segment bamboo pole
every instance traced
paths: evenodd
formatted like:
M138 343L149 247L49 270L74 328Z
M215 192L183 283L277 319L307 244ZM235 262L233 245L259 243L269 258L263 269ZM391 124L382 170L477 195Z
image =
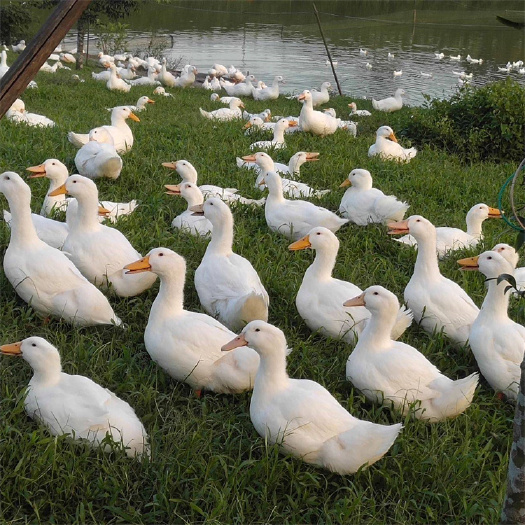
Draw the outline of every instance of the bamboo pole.
M343 95L339 82L338 78L336 74L331 55L328 47L326 41L322 28L318 12L314 2L312 4L314 12L316 17L320 32L327 54L331 67L336 84L339 92L339 95Z
M92 0L61 0L39 31L3 77L0 81L0 118L2 118L13 103L36 75L43 64L89 5Z

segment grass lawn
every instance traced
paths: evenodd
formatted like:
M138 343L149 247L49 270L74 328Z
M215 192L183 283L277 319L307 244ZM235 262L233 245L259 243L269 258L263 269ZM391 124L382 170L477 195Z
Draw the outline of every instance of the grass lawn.
M338 476L283 455L257 435L249 419L250 393L239 396L206 394L198 400L187 385L175 382L151 360L144 346L143 334L158 285L136 298L109 300L127 327L77 328L55 319L46 325L18 296L0 272L0 343L14 342L32 335L42 336L60 349L64 372L86 375L131 403L151 437L152 460L131 461L120 450L109 454L53 436L24 414L24 390L33 372L24 361L1 358L0 495L1 523L351 523L497 523L506 485L507 458L512 436L513 407L499 400L482 378L471 407L457 419L433 425L411 419L387 408L370 405L345 379L345 363L351 349L345 344L310 333L295 309L295 295L314 252L288 252L288 240L269 231L262 208L234 206L235 230L234 250L252 261L270 295L270 322L282 328L293 351L288 360L290 376L312 379L322 384L355 416L378 423L404 422L404 430L384 459L353 476ZM139 199L140 207L116 225L143 255L156 246L167 246L187 258L186 309L201 311L192 278L209 241L172 230L170 221L187 207L182 198L165 196L163 184L179 182L179 176L160 165L164 161L186 159L196 166L200 182L238 188L244 196L260 198L253 173L236 167L235 157L249 153L249 144L264 137L244 137L241 122L215 123L202 118L197 108L216 109L204 89L172 90L175 98L153 97L157 101L140 114L141 123L131 122L136 144L124 158L124 167L119 180L97 180L101 199L125 201ZM285 163L295 151L319 151L320 161L302 166L301 179L317 188L333 191L315 202L336 211L344 191L337 188L353 168L362 167L371 171L375 186L410 203L409 214L422 214L436 224L464 227L466 211L480 201L496 207L499 188L516 168L515 164L462 164L457 157L441 150L423 149L409 165L369 159L367 153L379 125L390 124L407 147L410 141L402 135L403 122L410 118L411 108L361 119L357 139L342 131L323 139L300 133L287 136L287 148L272 156ZM86 83L75 82L68 71L37 77L39 88L23 94L27 110L44 114L58 123L54 129L30 128L0 121L0 172L11 170L23 175L25 169L54 156L76 171L73 160L77 150L67 140L67 131L85 132L109 121L108 107L134 103L143 94L152 95L153 88L133 88L130 94L113 93L92 79L88 68L81 73ZM379 224L366 227L351 225L338 232L341 245L334 274L363 288L379 283L401 297L413 270L415 251L394 241ZM401 339L419 349L449 377L459 378L478 370L470 350L456 348L439 335L430 336L414 324ZM484 296L483 277L478 273L460 273L455 259L481 252L462 252L440 264L443 273L463 286L479 306ZM300 103L282 98L268 103L245 100L249 112L271 107L273 114L299 114ZM514 235L502 220L485 222L485 246L514 241ZM33 211L39 212L49 181L40 179L30 181ZM336 97L330 104L344 117L351 99ZM0 249L4 254L9 242L9 228L0 225ZM513 319L523 322L523 309L514 301L511 306ZM362 100L357 106L371 110L370 103Z

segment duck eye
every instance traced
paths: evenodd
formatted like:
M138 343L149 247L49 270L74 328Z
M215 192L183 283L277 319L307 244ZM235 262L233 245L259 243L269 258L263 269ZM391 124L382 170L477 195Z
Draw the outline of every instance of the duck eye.
M158 254L159 256L159 257L164 255L162 252Z
M257 328L256 327L255 332L260 332L260 330L261 329Z
M6 175L5 180L10 180L10 178L11 177L7 176Z
M209 204L212 206L215 204L211 203Z
M34 343L33 342L31 346L33 347L35 347L38 346Z
M420 219L417 219L416 222L421 222Z
M379 295L378 292L374 292L373 295L377 295L375 296Z
M321 235L321 233L319 232L317 232L316 235Z
M488 260L492 260L492 257L490 256L489 255Z

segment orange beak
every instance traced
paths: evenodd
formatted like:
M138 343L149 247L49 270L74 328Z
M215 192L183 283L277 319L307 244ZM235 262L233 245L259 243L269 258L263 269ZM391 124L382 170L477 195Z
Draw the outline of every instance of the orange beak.
M176 170L177 166L177 162L163 162L162 165L163 166L170 169Z
M495 208L489 207L489 213L488 217L490 218L494 218L499 219L497 218L502 218L502 215L499 209Z
M351 181L349 179L345 179L340 185L339 188L343 188L346 187L351 186Z
M27 178L34 178L45 177L46 175L46 171L45 166L46 165L42 164L41 165L29 167L26 170L31 172L34 173Z
M98 215L101 216L105 217L110 215L111 211L101 206L99 206L98 209Z
M288 126L291 127L296 127L298 124L298 122L293 120L292 121L288 121Z
M306 235L306 236L300 239L289 245L288 250L293 251L303 250L311 247L311 244L309 240L309 235Z
M306 160L309 161L317 161L320 159L318 158L320 154L317 152L307 152L306 155Z
M306 98L304 94L302 94L297 97L297 98L299 101L304 100L306 99L304 98Z
M203 204L197 204L199 205L195 205L189 208L190 211L192 211L192 215L199 216L204 216L204 213Z
M366 306L364 297L366 296L363 292L362 294L358 296L344 302L343 306L347 307L362 306Z
M63 195L67 194L66 186L65 182L64 184L57 188L53 191L47 195L55 197L53 196Z
M137 122L140 122L139 116L138 118L134 113L131 112L129 115L129 118Z
M473 257L461 259L457 261L460 266L461 266L460 270L465 271L478 271L479 269L478 261L479 257L475 256L476 257Z
M256 158L254 154L250 154L252 155L247 155L242 157L241 156L242 160L249 162L255 162L256 160Z
M128 270L124 273L129 274L141 273L144 272L151 271L151 266L149 262L149 256L146 256L141 259L137 261L124 266L124 270Z
M180 185L165 185L164 187L168 190L166 193L166 194L171 195L179 195L181 194Z
M15 342L17 343L8 344L0 346L0 352L5 355L20 356L22 355L21 346L22 342Z
M248 129L252 127L252 123L251 122L247 122L243 127L243 129Z
M156 103L155 102L154 100L148 98L147 103L152 104Z
M390 235L404 234L409 233L408 220L404 220L406 221L395 222L389 223L388 226L389 229L387 233Z
M388 138L393 141L397 143L398 141L394 133L392 132L389 136Z
M245 346L249 345L245 338L244 334L241 334L228 343L222 346L221 349L223 351L229 351L239 347Z

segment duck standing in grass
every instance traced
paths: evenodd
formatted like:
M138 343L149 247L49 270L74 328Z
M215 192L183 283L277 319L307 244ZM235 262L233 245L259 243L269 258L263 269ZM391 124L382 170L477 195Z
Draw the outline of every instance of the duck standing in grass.
M510 295L505 288L510 284L506 281L498 282L498 276L505 274L513 275L513 266L502 254L495 251L487 251L476 257L458 260L462 270L470 270L479 271L487 278L485 282L488 290L480 312L473 324L470 332L469 343L481 373L496 392L504 394L508 399L516 401L518 393L521 374L520 366L524 358L525 348L525 327L511 320L508 315L508 306Z
M372 315L360 335L356 346L348 358L346 366L346 376L372 403L391 403L405 414L409 412L411 405L416 404L414 414L415 418L436 422L459 415L470 406L478 381L478 374L474 373L464 379L452 380L441 373L426 357L413 347L404 343L392 340L391 333L398 317L399 303L395 295L381 286L371 286L360 295L343 303L347 307L365 307Z
M265 205L265 217L270 230L277 232L292 240L297 240L306 235L314 226L323 226L336 233L344 224L348 223L348 219L342 219L332 212L307 201L299 200L288 200L284 198L281 177L276 173L271 171L266 174L263 182L267 185L269 192Z
M195 272L194 282L201 304L208 313L232 330L240 330L247 322L257 319L268 320L269 297L256 271L248 260L232 251L234 222L232 214L227 204L217 197L209 199L205 202L192 208L195 214L203 214L213 225L212 237L201 262Z
M336 339L341 339L353 346L370 318L370 313L364 308L347 308L342 305L347 297L361 294L362 290L353 283L337 279L332 276L339 248L339 241L333 232L322 226L311 229L308 235L290 245L289 250L294 251L312 248L316 253L314 261L306 271L296 297L296 306L300 315L311 330ZM412 313L404 307L399 309L396 321L392 331L392 338L397 339L410 325L412 321Z
M271 444L278 444L282 452L290 454L308 463L319 466L342 475L353 474L360 468L378 461L391 447L402 428L402 424L380 425L355 418L321 385L311 380L289 378L286 369L286 339L281 329L259 320L248 324L239 336L223 346L223 351L229 351L249 345L259 354L261 363L255 379L250 405L250 417L257 432Z
M103 443L108 433L116 444L121 443L129 457L151 456L146 430L131 406L112 392L84 376L72 375L62 372L61 360L58 350L46 340L40 337L29 337L20 342L0 346L1 355L20 356L33 368L33 376L30 380L24 402L26 413L46 426L53 436L57 436L70 434L75 438L87 442L94 447L102 446L109 452L112 448Z
M360 169L355 169L350 172L347 178L340 186L340 188L350 186L346 191L341 201L339 211L343 217L347 217L352 222L359 225L365 226L370 223L384 223L398 221L402 220L409 206L407 203L400 201L395 197L385 195L381 190L372 187L373 182L371 174L368 170Z
M185 259L168 248L157 248L152 250L142 259L126 266L127 273L152 272L160 277L160 289L151 309L144 336L145 346L152 359L172 377L189 385L199 397L202 390L210 390L217 393L239 393L253 388L256 372L259 365L259 358L256 352L250 348L244 348L226 355L221 352L221 347L236 335L215 319L207 315L186 310L183 304L186 267Z
M420 323L423 329L431 334L441 331L456 344L463 346L468 340L471 327L478 315L479 310L467 293L456 283L446 278L440 273L436 251L436 230L430 221L421 216L415 215L403 221L389 224L389 234L403 234L410 233L418 241L418 251L413 274L404 291L404 297L408 307L412 310L415 320Z
M93 181L80 175L75 174L69 177L64 184L52 192L50 196L68 193L78 200L78 211L73 217L67 216L69 232L63 248L80 272L91 282L106 289L111 287L118 296L125 297L135 296L150 288L156 280L155 276L151 274L137 276L125 274L123 270L124 265L141 257L122 233L116 229L101 224L98 220L98 189Z
M31 193L29 186L15 172L5 172L0 175L0 192L4 194L8 201L11 213L11 236L3 261L4 273L18 295L37 312L45 317L51 315L64 318L69 323L80 326L91 326L101 324L121 324L120 320L115 314L106 297L82 275L70 259L62 252L50 246L38 238L31 217L30 203Z

